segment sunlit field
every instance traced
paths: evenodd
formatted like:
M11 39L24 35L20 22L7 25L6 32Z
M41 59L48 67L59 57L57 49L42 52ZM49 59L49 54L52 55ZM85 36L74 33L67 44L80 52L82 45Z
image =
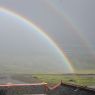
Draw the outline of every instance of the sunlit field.
M34 76L41 80L41 81L46 82L50 85L53 85L58 83L62 81L66 83L71 83L85 86L95 86L95 75L94 75L90 77L88 76L87 78L87 75L85 76L86 75L82 76L75 75L71 76L67 75L69 76L58 74L51 74L53 75L49 74L34 74L36 75L32 75Z

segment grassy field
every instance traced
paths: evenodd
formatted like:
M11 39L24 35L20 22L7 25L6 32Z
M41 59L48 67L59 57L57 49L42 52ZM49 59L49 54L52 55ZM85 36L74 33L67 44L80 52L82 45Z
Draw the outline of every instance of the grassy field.
M75 76L66 76L59 74L51 74L53 75L49 74L34 74L36 75L32 75L34 76L41 80L41 81L46 82L51 85L52 83L52 85L55 84L59 83L61 80L66 83L72 83L85 86L95 86L95 77L89 77L85 76L87 77Z

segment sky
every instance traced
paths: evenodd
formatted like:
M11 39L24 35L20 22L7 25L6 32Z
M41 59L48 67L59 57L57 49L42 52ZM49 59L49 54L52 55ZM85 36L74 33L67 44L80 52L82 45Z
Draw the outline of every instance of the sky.
M56 42L56 43L60 48L67 56L71 63L74 67L76 71L76 72L83 73L83 72L87 73L92 72L90 73L95 73L95 44L95 36L94 38L95 32L94 33L95 27L95 14L94 10L95 8L94 3L95 5L95 0L0 0L0 6L17 13L23 16L34 23L46 33L50 36L52 40ZM31 62L31 57L30 58L28 56L32 54L31 52L35 51L36 52L35 57L36 55L36 59L38 54L36 51L40 52L39 54L43 55L47 55L46 59L45 62L46 63L45 66L44 71L46 70L48 63L53 63L57 68L51 68L51 72L55 71L55 69L58 69L57 71L62 72L66 71L64 65L63 68L64 70L59 70L60 67L62 69L62 65L57 64L57 63L61 63L58 61L61 60L57 54L56 50L52 51L53 50L51 46L47 46L47 41L42 43L44 43L44 46L39 49L35 49L39 46L37 46L35 44L34 42L32 45L30 45L31 38L30 35L32 35L30 32L23 34L20 32L11 33L12 30L10 30L11 25L15 26L16 27L14 28L19 27L19 29L14 31L19 31L28 29L28 31L32 30L27 28L26 26L23 30L22 25L21 23L20 26L22 27L17 26L18 25L14 23L15 21L12 17L4 16L2 18L0 14L0 19L1 23L0 23L2 27L1 26L0 31L5 31L5 32L0 32L0 39L1 39L0 43L6 43L6 41L8 41L7 43L9 43L5 49L5 46L1 45L0 49L4 51L2 54L4 54L6 49L6 52L9 52L8 55L12 53L10 52L14 52L15 46L15 44L13 48L10 48L11 44L16 40L16 42L19 47L16 49L17 54L20 55L20 52L22 52L22 56L23 55L23 51L26 51L27 54L26 54L25 58ZM21 51L21 48L25 46L26 45L27 46L27 44L31 46L35 46L34 49L29 48L29 47L26 47ZM3 36L6 31L9 31L8 32L7 36ZM42 47L40 40L38 40L36 39L38 45L38 42ZM18 34L23 36L19 37L18 41L15 39L17 39ZM6 59L10 61L11 57L8 59L6 54L5 60ZM50 55L49 59L48 57L48 50L50 54ZM35 63L39 63L39 60L41 61L42 60L38 57L40 59ZM11 24L9 25L7 23L11 21ZM8 37L9 35L9 39L3 40ZM23 43L25 43L24 44L20 46L20 43ZM35 34L37 38L39 38L37 35L39 34ZM6 63L7 62L2 60L1 63L2 65L2 61ZM30 39L25 39L26 36L26 38L28 37ZM23 64L24 58L22 58L22 59L23 60L22 62ZM49 69L47 69L46 73L47 71L48 73ZM20 57L19 58L15 57L18 59L21 59ZM13 38L10 38L10 35L12 35L11 37ZM11 61L11 65L12 63L14 61ZM19 41L20 39L22 41L20 42ZM42 57L42 59L45 59L45 58ZM39 65L35 65L34 67L37 66ZM56 66L54 63L56 62ZM53 59L58 58L55 60ZM27 41L26 42L26 43L23 42ZM46 52L45 53L45 54L42 53ZM3 59L2 56L1 59ZM8 47L9 44L9 49ZM17 62L18 63L21 61ZM30 64L28 67L29 68ZM49 68L50 66L47 67ZM10 21L9 20L10 17ZM45 52L44 50L45 48Z

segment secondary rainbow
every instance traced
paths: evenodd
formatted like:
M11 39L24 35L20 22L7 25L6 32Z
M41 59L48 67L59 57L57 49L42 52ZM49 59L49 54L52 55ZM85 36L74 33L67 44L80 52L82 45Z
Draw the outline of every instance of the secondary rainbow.
M33 28L39 33L46 39L48 40L46 41L50 41L49 42L59 53L62 57L65 64L67 64L68 68L71 73L74 73L74 69L71 62L69 61L66 55L63 51L64 50L61 50L58 46L46 33L32 22L33 21L30 21L24 17L10 10L5 9L7 8L2 8L1 6L0 11L1 12L3 12L7 14L16 18L25 23Z
M92 47L91 43L87 38L83 32L79 32L82 31L77 25L75 25L74 21L69 17L71 16L68 16L64 10L62 11L58 9L54 3L47 0L45 1L48 5L48 6L52 8L58 15L62 16L62 18L66 18L65 19L68 24L69 26L70 24L70 27L75 31L71 31L73 32L78 35L78 36L82 41L86 47L87 47L91 50L94 51L94 49ZM95 55L95 52L92 53Z

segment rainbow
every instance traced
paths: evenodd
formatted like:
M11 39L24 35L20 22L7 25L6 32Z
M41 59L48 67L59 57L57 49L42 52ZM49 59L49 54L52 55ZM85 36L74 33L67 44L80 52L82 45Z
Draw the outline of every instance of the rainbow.
M95 56L95 51L90 41L83 32L82 28L81 30L79 26L78 27L76 23L75 25L73 18L72 20L71 18L66 12L65 10L64 12L64 7L62 11L61 9L56 7L57 3L58 5L57 0L54 1L52 0L51 1L49 0L44 1L47 3L49 7L51 7L54 12L58 15L64 19L64 17L66 22L67 22L71 29L72 29L74 30L70 32L74 32L76 35L77 33L77 35L81 40L84 46L91 51L91 56ZM84 71L80 71L76 69L76 73L83 72L85 71L86 73L87 71L84 70ZM72 66L75 68L77 67ZM62 4L61 2L60 4ZM59 0L59 2L60 2L60 1ZM56 3L56 4L55 5L55 3ZM89 70L89 72L90 72L90 71Z
M67 14L66 15L66 10L65 12L63 7L63 11L57 8L55 4L54 5L53 0L49 1L51 0L47 0L45 1L48 5L48 6L52 8L55 13L56 11L56 15L57 14L63 18L65 18L66 21L70 27L71 28L74 30L72 32L76 33L78 37L82 40L83 45L89 50L91 51L91 56L95 56L95 51L92 44L90 43L92 43L83 32L82 28L81 30L80 27L76 24L74 23L74 19L70 19L72 18ZM76 73L85 73L89 72L93 73L95 71L89 70L90 71L84 70L80 70L76 69ZM75 68L77 67L72 66ZM56 1L55 0L55 2L56 2ZM80 64L80 63L79 62L79 64Z
M0 8L0 12L1 12L14 17L22 22L27 24L28 25L33 28L45 38L50 44L51 45L55 48L62 57L64 62L67 66L67 67L70 72L70 73L74 73L74 69L71 63L64 52L62 52L64 51L60 49L56 43L56 42L53 41L45 32L33 23L33 21L31 21L20 15L12 11L2 7Z
M79 30L81 29L76 25L75 24L73 20L68 16L64 10L62 11L58 9L52 1L45 0L47 1L45 1L48 5L49 6L59 15L62 16L63 19L63 15L65 19L74 31L73 32L77 34L80 39L82 40L83 44L89 48L90 50L94 51L94 49L92 47L91 43L87 38L83 32L79 32L83 30ZM95 57L95 52L93 52L93 53Z

